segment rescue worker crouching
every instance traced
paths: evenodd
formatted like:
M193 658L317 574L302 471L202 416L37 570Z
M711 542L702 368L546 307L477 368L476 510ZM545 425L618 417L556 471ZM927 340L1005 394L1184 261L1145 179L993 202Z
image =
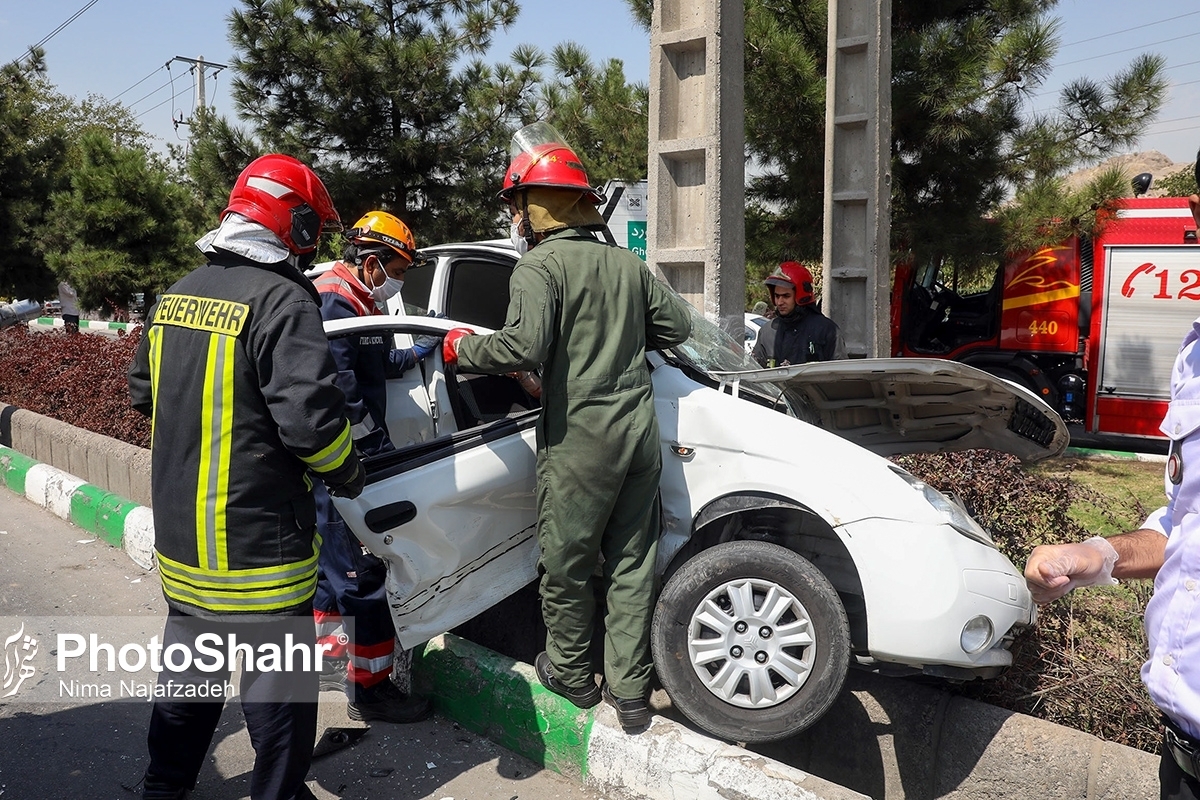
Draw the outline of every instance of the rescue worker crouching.
M316 643L311 611L320 545L310 483L314 474L336 494L352 497L361 493L366 475L353 446L345 405L321 322L318 295L302 271L313 259L321 232L342 228L326 187L309 167L288 156L273 154L255 159L238 177L218 227L196 243L209 260L169 287L149 314L128 379L133 407L152 418L152 489L157 561L168 609L163 647L195 645L199 633L238 637L238 642L281 648L295 641ZM256 756L249 787L253 800L313 798L304 781L310 763L317 721L315 657L307 668L242 669L241 702ZM148 735L150 763L143 780L144 798L182 798L194 786L222 711L224 694L213 694L215 701L180 700L169 690L153 706ZM184 669L164 669L160 681L210 686L228 681L232 664L222 674L203 671L190 659Z
M751 356L765 368L845 358L844 346L838 326L816 308L812 273L799 262L785 261L764 282L771 294L776 315L761 328Z
M650 722L649 693L653 670L649 646L649 631L655 600L655 559L658 535L661 450L646 351L680 344L691 334L690 308L629 251L602 243L592 233L605 225L595 206L604 198L590 186L579 159L551 126L537 122L514 135L514 154L499 197L511 206L514 246L524 252L510 277L510 301L504 327L494 334L470 337L464 328L449 332L442 351L446 362L466 371L500 373L541 368L541 413L537 429L537 493L542 612L547 629L546 650L534 660L541 684L584 709L607 700L626 729L641 728ZM596 607L593 585L601 556L605 597L604 684L598 689L590 656Z
M426 718L433 708L427 698L404 695L393 682L395 633L385 590L387 564L358 542L319 483L314 486L318 528L323 539L314 609L319 641L329 646L331 659L321 677L321 688L345 689L349 699L348 714L351 719L408 723ZM321 299L321 314L324 321L385 314L388 300L401 290L405 273L414 260L415 240L409 228L398 218L382 210L365 214L349 232L343 259L313 281ZM332 338L329 344L338 373L338 383L347 396L347 410L356 447L365 457L395 449L386 429L387 379L401 376L441 344L438 337L420 337L412 348L397 349L377 335Z

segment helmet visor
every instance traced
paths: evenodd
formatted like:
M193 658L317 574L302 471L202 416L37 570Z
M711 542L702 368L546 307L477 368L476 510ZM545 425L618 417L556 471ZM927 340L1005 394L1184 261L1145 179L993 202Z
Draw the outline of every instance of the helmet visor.
M519 156L526 154L534 158L552 149L561 148L570 149L565 143L565 138L550 123L540 121L526 126L517 131L512 138L510 148L510 160L516 160Z

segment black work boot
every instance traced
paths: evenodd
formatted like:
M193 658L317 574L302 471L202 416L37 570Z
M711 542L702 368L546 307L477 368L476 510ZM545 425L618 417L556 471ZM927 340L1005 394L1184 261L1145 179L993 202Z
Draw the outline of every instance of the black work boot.
M600 691L593 682L586 687L574 688L568 687L554 676L552 666L548 655L544 650L535 658L535 670L541 684L550 691L567 699L580 709L592 708L601 701Z
M322 658L322 669L319 675L319 692L332 691L345 692L347 685L348 658Z
M628 732L644 728L651 722L651 712L648 700L644 698L628 699L617 698L612 692L606 681L602 688L603 699L616 710L621 725Z
M349 703L347 713L350 718L357 721L380 721L404 724L417 722L425 719L432 713L432 704L428 698L405 694L388 678L367 689L355 686L356 698Z

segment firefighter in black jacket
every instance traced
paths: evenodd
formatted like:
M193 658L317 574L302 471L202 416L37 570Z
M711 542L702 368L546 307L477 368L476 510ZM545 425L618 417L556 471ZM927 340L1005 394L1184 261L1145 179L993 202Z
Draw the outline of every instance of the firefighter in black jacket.
M157 559L169 611L163 646L194 647L198 633L234 637L260 652L291 644L316 645L312 613L319 547L309 473L317 474L333 493L353 497L361 491L365 477L351 435L319 311L319 296L301 271L312 260L321 232L341 227L327 190L310 168L285 155L265 155L252 162L237 179L219 227L196 243L209 260L169 288L149 314L129 379L133 407L152 417L152 489ZM256 757L249 790L253 800L284 800L313 797L304 783L316 735L317 675L314 662L297 670L246 667L244 658L240 697ZM223 695L206 701L172 699L203 696L193 692L155 699L148 736L150 757L142 794L147 798L181 798L194 786L222 710ZM228 682L230 664L207 674L195 666L173 672L181 657L161 674L159 687Z
M781 264L764 282L768 287L776 313L774 317L762 327L751 355L763 367L774 367L845 358L844 346L836 323L824 316L816 307L811 272L799 262L789 261Z

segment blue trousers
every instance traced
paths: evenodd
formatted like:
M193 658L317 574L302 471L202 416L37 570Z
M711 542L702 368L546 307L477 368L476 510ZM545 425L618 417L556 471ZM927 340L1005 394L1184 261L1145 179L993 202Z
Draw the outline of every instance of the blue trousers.
M317 513L317 524L323 540L318 562L318 579L314 610L319 642L331 645L330 655L349 657L348 689L355 701L359 692L390 678L394 666L395 632L385 589L387 566L381 559L365 550L338 513L324 487L318 483L314 491Z

